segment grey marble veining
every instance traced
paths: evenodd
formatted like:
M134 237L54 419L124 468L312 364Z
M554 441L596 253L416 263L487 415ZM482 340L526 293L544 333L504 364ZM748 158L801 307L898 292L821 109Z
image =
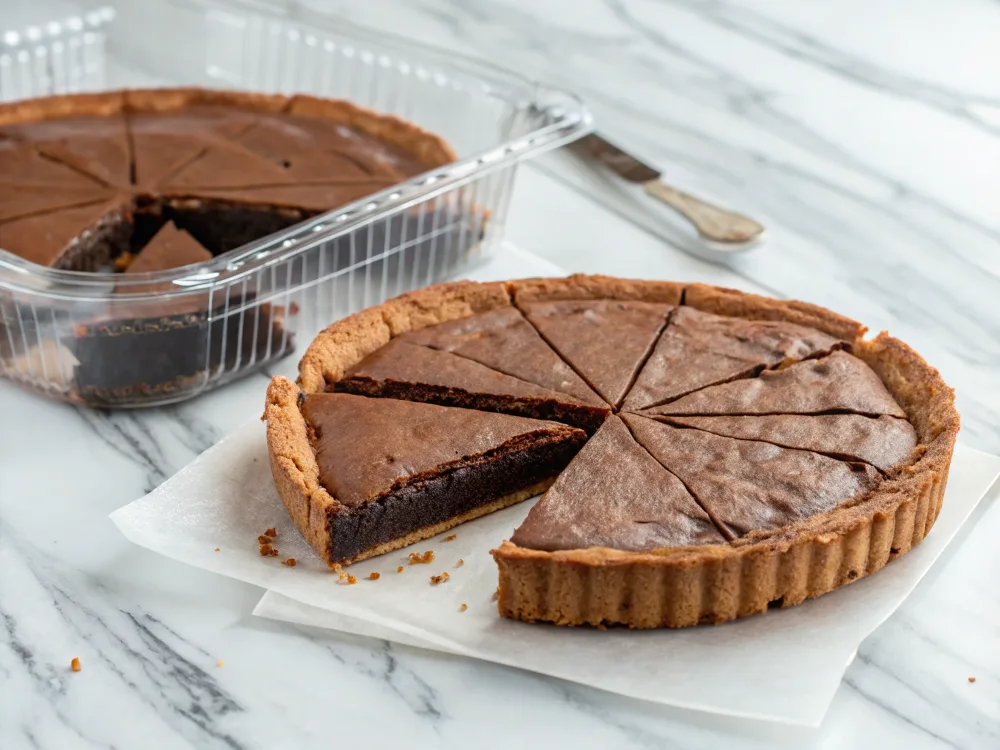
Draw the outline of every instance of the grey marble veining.
M479 56L570 87L585 95L603 130L664 169L667 180L767 219L772 241L727 269L681 253L689 231L611 180L560 154L521 172L509 219L509 238L567 269L712 282L819 302L901 336L934 362L956 388L963 417L963 442L1000 453L1000 242L997 197L1000 193L1000 6L975 0L950 3L736 1L527 0L310 0L299 4ZM107 513L151 489L233 428L259 415L265 377L259 374L194 402L154 411L88 412L34 398L0 381L0 742L0 748L298 748L340 745L363 747L820 747L994 748L1000 745L1000 601L994 578L1000 567L1000 507L985 505L906 604L862 645L819 732L764 725L665 709L505 668L251 617L260 590L180 565L128 545L107 520ZM81 658L83 672L68 671L73 656Z

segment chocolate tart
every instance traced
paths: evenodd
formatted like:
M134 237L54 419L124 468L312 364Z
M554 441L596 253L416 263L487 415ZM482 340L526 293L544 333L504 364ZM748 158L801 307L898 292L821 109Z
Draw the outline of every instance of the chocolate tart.
M492 552L499 569L498 609L504 617L566 625L674 627L720 622L802 602L875 572L925 538L940 510L959 421L951 391L935 370L908 346L884 333L868 339L861 324L810 304L770 299L717 287L575 275L564 279L535 279L492 284L457 283L422 289L339 321L317 336L300 363L298 387L279 378L272 382L265 416L276 488L300 529L328 561L382 548L374 537L343 538L334 554L330 493L351 472L373 470L366 451L353 453L353 462L321 478L315 462L317 436L306 406L311 398L355 398L367 408L392 401L465 413L470 420L513 413L535 424L551 424L532 385L589 403L581 382L606 401L587 428L588 442L569 440L544 472L552 485L510 538ZM426 366L426 352L453 357L492 373L493 392L449 386L434 390L428 380L456 377ZM453 514L428 500L423 534L461 522L471 482L456 494ZM598 331L615 314L629 315L629 346L608 347ZM354 421L352 443L368 445L397 434L369 418L370 430ZM538 366L552 359L536 347L541 339L579 378L565 378L566 368ZM479 514L502 506L491 501L492 482L481 481ZM465 436L471 456L484 447ZM505 362L502 351L531 362ZM523 321L534 327L540 337L526 336ZM573 422L569 412L556 415L555 421ZM385 550L406 543L403 533ZM408 370L409 354L423 350ZM435 450L456 442L448 435Z
M443 140L405 121L337 100L188 88L121 91L62 96L0 104L0 248L37 264L65 270L109 273L163 271L201 262L455 160L454 152ZM112 284L115 296L94 304L95 314L74 310L75 326L60 343L77 361L70 399L96 404L132 403L137 393L161 398L219 373L286 355L292 348L291 336L272 307L253 303L254 291L199 296L204 305L192 309L193 294L157 307L149 295L179 291L167 283L139 290L144 297L131 301L137 286ZM419 218L405 212L385 231L399 233ZM168 225L180 233L175 242L154 244L154 236ZM239 310L252 306L246 326Z

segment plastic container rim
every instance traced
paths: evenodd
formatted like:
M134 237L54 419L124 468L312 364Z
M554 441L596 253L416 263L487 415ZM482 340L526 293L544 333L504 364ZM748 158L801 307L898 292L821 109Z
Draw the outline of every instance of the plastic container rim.
M498 65L405 39L338 19L334 34L391 48L401 53L428 58L458 74L475 77L488 94L508 93L512 84L532 93L531 106L544 98L548 106L543 110L551 121L523 136L511 139L358 200L306 220L273 235L229 251L205 262L178 269L136 274L128 278L116 275L112 294L108 274L50 268L26 260L0 248L0 289L66 300L134 299L150 295L148 291L129 292L127 288L172 283L178 288L157 291L159 297L179 296L226 286L269 266L293 260L319 243L330 241L487 175L580 138L592 129L592 117L579 96L560 88L546 85ZM251 11L273 22L285 22L325 31L323 17L301 12L291 15L243 2L210 3L197 1L174 4L207 9L231 10L234 6ZM105 11L102 20L109 21L114 13ZM438 60L448 53L448 60Z

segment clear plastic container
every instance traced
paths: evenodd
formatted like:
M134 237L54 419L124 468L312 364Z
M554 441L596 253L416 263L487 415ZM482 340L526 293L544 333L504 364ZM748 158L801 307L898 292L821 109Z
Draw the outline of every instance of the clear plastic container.
M165 58L157 71L155 44L146 49L146 71L134 77L107 72L137 70L128 59L104 57L105 48L128 50L136 33L105 9L78 19L7 37L8 49L0 48L0 96L7 98L103 88L110 77L112 86L170 84L288 93L301 92L342 99L405 118L447 139L459 156L455 162L195 266L131 277L47 269L0 250L0 375L50 397L94 406L133 407L178 402L230 381L302 347L327 323L407 290L451 278L496 246L502 235L516 165L587 133L591 119L577 98L494 67L391 38L339 21L294 21L240 5L187 2L170 7L171 35L185 39L185 67Z

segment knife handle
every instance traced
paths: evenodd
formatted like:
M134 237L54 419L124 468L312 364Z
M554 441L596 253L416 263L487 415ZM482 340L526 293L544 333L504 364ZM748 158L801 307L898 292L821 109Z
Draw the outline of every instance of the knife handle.
M728 245L740 245L753 243L760 239L765 230L764 226L752 219L742 215L719 207L669 186L660 180L656 179L641 183L646 193L656 198L678 212L693 225L703 239Z

